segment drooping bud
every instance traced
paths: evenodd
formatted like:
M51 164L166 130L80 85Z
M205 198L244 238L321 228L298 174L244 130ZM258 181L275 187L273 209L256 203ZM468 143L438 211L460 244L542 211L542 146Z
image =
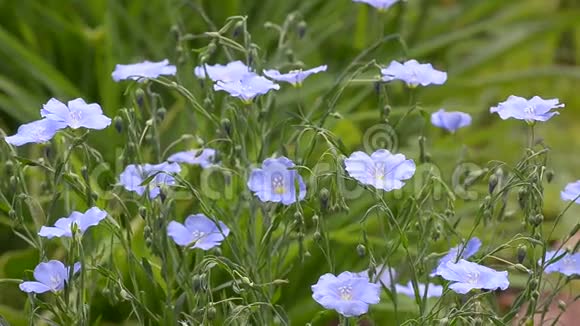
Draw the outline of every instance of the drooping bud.
M319 231L315 231L313 235L313 238L315 242L319 242L322 238L321 233Z
M216 308L212 305L214 304L210 304L210 305L207 309L206 314L207 312L207 319L210 320L210 321L215 319L217 313Z
M302 21L298 23L297 28L297 34L299 38L303 38L305 36L307 29L307 23L304 21Z
M524 260L526 256L527 252L527 247L524 245L519 245L517 249L517 259L520 264L523 263Z
M528 193L526 189L525 188L521 188L518 192L518 203L521 209L524 210L526 206Z
M233 38L236 38L242 34L243 30L243 23L244 22L240 21L236 23L233 30L232 35Z
M145 92L141 89L140 88L135 91L135 97L137 104L139 107L143 107L144 102Z
M498 177L494 174L492 174L489 178L489 192L491 195L494 191L498 183Z
M142 218L146 218L147 214L147 210L146 207L142 206L140 207L139 208L138 214L139 212L139 214Z
M221 125L223 129L228 136L231 136L232 134L232 124L230 120L226 118L225 118L221 120Z
M356 249L358 256L362 258L363 257L366 255L366 247L362 244L358 244L356 248Z
M327 211L328 209L329 200L330 196L329 190L326 188L322 188L320 192L320 204L321 208L323 211Z
M159 122L163 121L165 118L167 111L164 107L162 107L158 109L156 113L157 114L157 118Z
M555 175L555 172L551 169L546 172L546 179L548 183L551 183Z

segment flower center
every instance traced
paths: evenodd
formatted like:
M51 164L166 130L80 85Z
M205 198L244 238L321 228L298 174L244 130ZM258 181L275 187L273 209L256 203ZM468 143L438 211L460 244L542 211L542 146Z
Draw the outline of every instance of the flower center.
M62 280L61 279L59 275L52 275L50 278L50 283L49 287L53 289L57 289L60 285Z
M82 118L82 115L80 111L71 111L70 114L70 123L71 127L78 127Z
M468 284L476 284L479 282L480 274L479 272L475 271L473 272L468 272L467 275L468 280L467 281Z
M535 115L535 107L533 106L529 106L524 109L524 112L528 115Z
M352 288L350 285L346 285L338 288L338 290L341 300L348 301L352 300Z
M275 193L280 195L285 193L286 191L285 187L284 186L284 178L280 175L274 175L272 178L272 188L274 192Z
M383 181L385 178L385 168L383 163L376 163L374 169L374 175L376 180L379 181Z
M195 240L193 241L198 241L204 237L205 237L206 233L198 230L196 230L192 232L193 236Z

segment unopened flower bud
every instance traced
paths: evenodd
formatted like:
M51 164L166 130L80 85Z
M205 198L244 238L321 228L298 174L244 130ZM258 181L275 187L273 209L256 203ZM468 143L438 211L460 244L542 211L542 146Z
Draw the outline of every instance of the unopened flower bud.
M320 192L320 202L321 208L324 212L325 211L328 209L328 205L330 196L329 190L326 188L322 188Z
M137 89L135 92L135 97L137 104L139 107L143 107L144 102L145 92L141 89Z
M156 113L158 121L160 121L160 122L164 120L166 115L167 111L164 107L162 107L158 109Z
M16 219L17 215L15 210L11 209L8 214L10 219L12 220Z
M521 188L518 192L518 203L521 209L524 210L526 206L528 193L526 189L525 188Z
M317 215L313 215L312 218L312 222L316 224L317 226L319 222L319 216Z
M213 54L215 51L217 47L215 43L216 42L213 42L209 43L206 49L206 50L208 54Z
M221 120L221 125L223 129L228 136L231 136L232 134L232 124L230 120L226 118Z
M82 166L81 169L81 174L83 178L87 183L89 179L89 175L87 166Z
M551 169L546 172L546 179L548 183L551 183L555 175L555 172Z
M210 321L215 319L217 313L216 308L212 305L211 305L207 308L206 315L208 320L210 320Z
M145 218L147 215L147 208L143 206L141 206L140 208L139 206L138 212L141 217Z
M115 128L118 133L122 133L123 129L123 121L122 117L118 116L116 116L113 123Z
M302 21L298 23L297 28L297 33L299 38L303 38L305 36L307 29L307 23L304 21Z
M236 38L242 34L243 30L243 23L244 22L240 21L236 23L233 29L232 36L234 38Z
M6 161L6 162L4 166L6 175L13 175L14 171L14 164L11 160Z
M519 245L517 249L517 260L520 264L523 263L524 260L526 256L527 252L527 247L524 245Z
M358 244L356 248L357 253L361 258L365 256L366 254L366 247L362 244Z
M498 183L498 177L494 174L492 174L489 178L489 189L488 189L490 194L492 194L494 191Z

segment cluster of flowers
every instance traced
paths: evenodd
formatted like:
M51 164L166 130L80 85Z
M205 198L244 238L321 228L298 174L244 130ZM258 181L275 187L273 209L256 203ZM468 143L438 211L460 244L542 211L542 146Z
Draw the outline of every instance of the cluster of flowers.
M338 275L325 274L312 286L313 298L325 308L335 310L345 316L358 316L367 312L370 305L380 301L381 284L407 296L437 297L443 295L443 287L435 284L424 284L409 282L405 285L391 285L397 273L389 267L379 266L372 271L344 272ZM327 67L322 66L307 70L291 71L285 74L275 70L264 70L264 77L257 74L239 60L223 65L203 65L195 68L194 73L198 78L208 78L215 82L214 90L223 91L248 103L258 96L280 88L271 80L287 82L298 87L309 75L325 71ZM72 100L66 105L52 98L40 112L44 119L20 126L16 135L5 138L6 142L18 146L28 143L40 143L48 141L61 129L67 127L73 128L104 129L112 120L103 115L99 104L87 104L81 99ZM481 246L480 239L472 238L463 245L452 248L439 262L431 277L439 276L450 283L449 288L459 294L465 294L474 289L505 290L509 285L507 271L498 271L467 260L478 252ZM178 163L198 165L205 169L215 165L216 150L209 148L176 153L160 164L128 165L118 179L126 190L154 198L159 196L162 186L173 186L176 182L174 175L182 171ZM415 173L415 163L401 154L394 154L382 148L369 155L359 151L353 153L343 162L350 177L364 185L387 191L401 189ZM306 186L293 161L285 157L264 159L260 168L253 169L247 181L247 186L260 201L289 205L306 198ZM173 220L168 224L167 233L178 246L207 250L221 244L230 233L229 228L222 222L201 214L189 215L183 224ZM504 119L513 118L529 122L546 121L559 113L553 109L564 107L557 99L545 100L536 96L529 100L511 95L506 101L489 110ZM437 70L430 64L422 64L413 59L402 63L394 61L381 71L383 82L402 80L409 88L444 84L448 74ZM69 268L59 261L53 260L39 264L34 271L35 282L24 282L20 284L21 291L39 293L60 291L81 267L78 263ZM58 219L53 227L42 227L38 234L45 238L78 237L107 217L106 212L94 207L83 213L74 211L69 217ZM176 67L164 60L159 62L149 62L127 65L117 65L111 76L117 81L129 79L139 81L164 75L176 75ZM562 251L546 253L545 273L558 272L567 275L580 274L580 255ZM471 116L462 112L446 112L442 109L431 115L431 124L452 132L471 124ZM562 198L580 203L580 181L568 185L562 193ZM368 3L380 9L387 9L398 0L353 0ZM153 176L148 185L142 185L143 181Z

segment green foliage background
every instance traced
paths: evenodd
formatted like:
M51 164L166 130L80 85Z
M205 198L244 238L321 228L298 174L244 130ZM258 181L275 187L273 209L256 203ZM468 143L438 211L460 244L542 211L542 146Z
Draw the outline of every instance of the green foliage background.
M526 131L516 121L503 121L487 112L489 108L510 95L556 97L566 104L565 115L539 127L539 134L553 150L551 156L557 179L546 190L545 213L547 220L563 207L558 194L567 182L580 178L580 156L575 154L580 147L580 95L580 52L580 0L412 0L386 13L379 13L367 6L346 0L209 0L205 1L151 0L0 0L0 127L11 135L21 123L37 119L40 106L53 96L63 100L79 97L101 104L106 114L112 117L126 102L123 93L127 84L116 84L110 76L115 64L167 58L177 63L182 80L192 88L198 87L190 73L198 58L196 53L184 56L178 48L173 30L194 34L216 30L232 15L247 15L253 40L259 45L265 66L277 63L277 34L263 25L270 21L281 25L289 13L299 13L307 24L306 36L302 39L293 34L293 55L307 66L328 64L330 70L304 86L302 95L311 102L331 86L333 81L350 61L379 37L399 31L407 47L406 57L430 62L450 74L447 85L422 90L421 107L430 112L442 107L469 112L474 116L474 125L453 137L429 128L429 134L438 136L435 141L429 138L429 150L435 162L447 162L440 167L448 181L459 152L458 141L466 144L464 154L467 160L483 166L491 159L513 162L520 157ZM327 127L339 135L349 150L359 149L366 129L378 123L380 109L371 83L353 83L339 102L339 112L344 119L330 121ZM281 294L280 300L296 324L302 326L319 307L310 298L309 287L326 268L317 253L302 267L295 268L289 278L291 282ZM32 268L37 262L37 255L13 234L7 212L0 211L0 278L21 278L23 270ZM365 212L365 202L352 205L349 213L330 217L333 231L332 240L342 268L363 267L354 252L359 236L351 223ZM0 313L15 325L26 325L22 312L26 298L14 285L0 284ZM186 108L183 98L176 97L166 104L169 112L162 128L168 142L184 133L194 133L192 121L177 118ZM125 141L110 128L90 140L114 166L115 150ZM381 65L405 56L405 51L398 42L387 42L372 54ZM401 151L416 157L418 129L411 123L399 136ZM97 300L94 309L105 321L114 322L117 309ZM393 93L392 116L400 115L407 101L403 90ZM561 227L564 232L578 221L578 209L569 212ZM293 96L288 89L277 96L277 105L284 109ZM477 206L466 203L457 211L468 219ZM218 50L209 62L226 62L224 52ZM192 40L192 48L206 46L208 39ZM496 230L481 236L491 238ZM7 182L8 176L3 174L0 182ZM514 227L521 223L514 217Z

